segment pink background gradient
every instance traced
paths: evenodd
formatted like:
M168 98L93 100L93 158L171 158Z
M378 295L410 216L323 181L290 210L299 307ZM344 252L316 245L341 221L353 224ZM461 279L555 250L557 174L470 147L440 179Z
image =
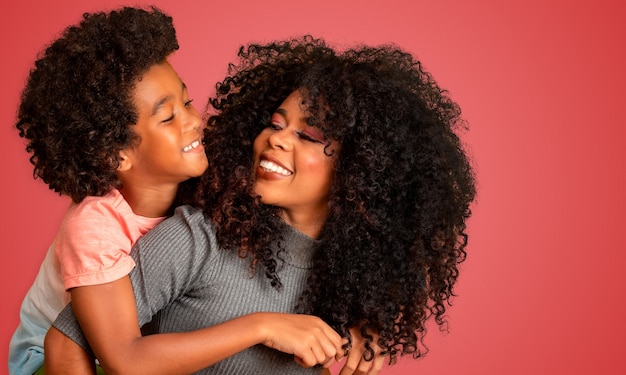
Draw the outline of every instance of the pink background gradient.
M422 360L402 359L398 365L385 369L382 374L619 374L626 366L625 346L626 330L626 282L623 275L626 262L626 247L623 241L626 182L626 117L624 110L626 18L626 3L618 0L576 1L553 0L397 1L284 0L202 1L194 2L157 0L153 2L174 17L181 46L173 62L201 108L241 44L311 33L338 45L362 42L373 44L393 42L415 54L462 108L471 130L463 134L477 169L479 195L469 224L470 240L468 261L463 264L454 305L449 311L450 332L442 335L433 326L425 340L431 352ZM0 226L1 240L0 283L3 293L0 333L0 374L5 374L9 339L17 324L20 304L36 273L68 202L31 177L33 172L22 142L13 126L20 92L37 53L68 24L77 22L83 12L110 9L137 3L110 0L9 1L0 13L3 56L0 119L1 170L4 176L0 192L5 215Z

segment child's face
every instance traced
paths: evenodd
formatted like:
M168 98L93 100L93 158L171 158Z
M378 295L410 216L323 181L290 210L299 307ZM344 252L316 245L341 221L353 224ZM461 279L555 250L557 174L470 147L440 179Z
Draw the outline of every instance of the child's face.
M132 173L132 181L139 181L143 184L160 185L177 184L192 177L200 176L208 166L207 160L202 142L203 132L203 125L199 114L189 99L186 87L168 62L164 62L150 68L138 82L134 90L134 99L138 112L138 122L131 128L140 138L139 144L124 151L132 166L127 172Z
M283 102L273 115L268 125L257 137L254 142L255 174L255 193L261 196L262 202L283 208L286 215L285 220L292 225L297 221L315 220L324 222L328 211L328 200L334 174L334 157L328 156L325 151L328 141L321 129L308 125L301 107L302 97L296 90ZM334 150L338 146L332 142L328 150Z

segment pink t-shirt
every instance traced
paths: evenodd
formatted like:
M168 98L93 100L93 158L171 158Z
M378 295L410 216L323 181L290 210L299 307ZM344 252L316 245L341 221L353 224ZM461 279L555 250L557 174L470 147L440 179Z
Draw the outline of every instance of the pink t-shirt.
M74 287L101 284L117 280L127 275L135 264L129 254L134 242L165 218L148 218L136 215L118 190L114 190L103 197L88 197L78 204L71 204L62 221L55 240L55 252L60 262L63 283L66 290Z

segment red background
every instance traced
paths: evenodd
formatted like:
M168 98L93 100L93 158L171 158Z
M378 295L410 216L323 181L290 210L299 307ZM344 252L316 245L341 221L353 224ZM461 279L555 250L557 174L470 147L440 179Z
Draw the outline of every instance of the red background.
M221 78L240 44L310 33L337 44L394 42L415 54L462 108L471 130L463 135L477 168L479 195L470 224L469 256L462 268L447 335L431 328L426 342L432 351L421 361L403 360L383 374L618 374L626 367L623 341L626 336L626 303L623 272L626 259L623 237L626 183L626 117L624 113L626 4L620 0L572 1L519 0L433 1L342 1L338 0L294 1L200 1L192 5L182 1L156 0L156 4L173 16L182 47L173 61L197 103L203 103ZM33 181L31 164L13 125L21 88L37 53L68 24L76 22L84 11L111 9L129 2L64 0L32 2L10 1L0 13L3 58L0 121L1 170L4 176L0 189L4 218L0 227L1 240L0 283L2 290L2 321L0 325L0 374L6 371L7 344L18 322L19 305L35 275L69 201L48 190L41 181Z

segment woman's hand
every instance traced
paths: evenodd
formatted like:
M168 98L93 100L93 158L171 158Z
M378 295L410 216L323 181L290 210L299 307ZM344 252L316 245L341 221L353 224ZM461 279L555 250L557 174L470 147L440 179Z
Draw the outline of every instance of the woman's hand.
M363 357L363 355L366 351L365 344L366 340L362 336L359 328L355 327L349 329L352 340L352 344L343 367L339 373L339 375L351 375L355 374L362 375L377 375L383 367L385 357L379 354L381 350L377 344L379 335L371 334L372 340L370 344L374 352L374 358L370 361L366 361Z

